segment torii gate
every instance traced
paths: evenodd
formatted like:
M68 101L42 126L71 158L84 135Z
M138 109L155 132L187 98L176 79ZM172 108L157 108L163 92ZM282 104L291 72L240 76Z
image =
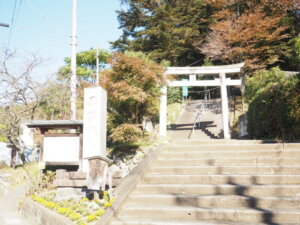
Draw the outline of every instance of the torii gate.
M220 66L214 66L192 67L168 67L164 74L167 75L189 75L189 80L179 81L167 81L167 86L173 87L192 86L221 86L221 92L222 112L224 139L230 139L229 124L229 112L228 107L227 86L242 86L242 92L244 89L244 79L234 79L226 78L226 74L240 73L244 63L239 64L228 65ZM161 92L162 94L160 98L160 117L159 121L160 127L160 136L166 136L167 132L167 87L163 86ZM206 75L209 74L214 75L219 73L219 78L215 78L214 80L196 80L196 75Z

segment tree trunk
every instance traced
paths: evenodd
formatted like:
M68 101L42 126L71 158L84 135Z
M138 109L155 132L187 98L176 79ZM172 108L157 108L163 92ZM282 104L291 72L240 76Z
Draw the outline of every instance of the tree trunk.
M11 161L10 166L15 169L16 163L16 158L17 150L14 146L12 147L11 148Z
M18 151L19 154L23 164L24 165L27 163L24 153L25 152Z
M140 104L138 102L135 107L135 123L138 124L140 123L139 116L139 111L140 113L139 108Z

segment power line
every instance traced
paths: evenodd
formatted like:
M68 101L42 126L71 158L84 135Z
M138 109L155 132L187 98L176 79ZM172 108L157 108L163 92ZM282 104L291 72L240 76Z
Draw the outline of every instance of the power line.
M54 28L54 31L55 29L57 33L63 36L69 36L65 33L53 22L44 14L43 14L41 10L39 10L37 6L33 4L30 0L24 0L31 9L32 9L53 28Z
M217 88L213 88L202 91L187 91L190 93L205 93L221 88L219 87L215 87Z
M18 19L18 18L20 10L22 3L23 0L20 0L19 7L18 8L16 16L17 14L16 18L16 22Z
M204 57L205 56L202 57L198 60L184 67L188 67L197 63L201 61Z
M17 2L17 0L15 0L14 4L13 13L11 21L11 24L9 34L8 41L7 45L9 46L12 34L12 32L14 25L14 20L16 8Z

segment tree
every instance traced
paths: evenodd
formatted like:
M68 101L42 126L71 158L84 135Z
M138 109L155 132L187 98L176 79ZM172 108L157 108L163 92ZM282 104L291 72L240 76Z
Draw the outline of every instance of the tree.
M149 1L137 0L123 0L122 3L127 5L126 9L118 12L118 17L123 33L119 40L113 42L114 48L121 51L141 51L157 61L164 59L169 60L173 66L203 65L205 58L212 60L214 64L230 64L245 61L248 70L252 70L279 65L286 69L297 68L298 59L293 47L294 42L289 42L299 34L299 8L297 11L297 0L188 0L184 1L180 0L153 0Z
M125 123L138 124L142 124L143 117L152 117L157 114L157 107L160 94L160 88L164 81L163 74L164 68L151 60L148 57L141 53L126 52L125 54L121 53L114 53L108 60L111 65L111 69L105 70L101 76L101 83L108 92L108 99L109 107L113 109L114 113L119 124Z
M216 8L213 18L217 21L210 26L211 32L207 37L205 42L201 41L199 49L210 59L216 62L227 63L237 63L245 60L248 69L258 69L277 64L288 55L289 49L287 42L292 37L291 30L292 25L288 19L290 17L289 10L293 8L295 2L290 0L279 0L275 1L271 0L251 0L247 1L235 0L230 1L222 0L209 0L207 3Z
M247 127L250 138L261 138L273 139L278 138L284 140L298 140L300 137L300 75L288 75L276 68L273 68L269 71L259 71L255 73L253 77L247 79L246 96L249 103L248 116L248 125Z
M300 71L300 32L297 36L290 41L289 44L291 44L291 48L293 51L292 50L289 57L290 67L293 69L291 70L295 70Z
M38 94L39 97L38 112L36 116L40 119L54 120L55 119L66 119L70 118L70 89L69 82L66 82L66 80L56 81L58 80L52 80L47 82L47 84L43 87L39 89Z
M76 61L77 65L77 75L79 80L82 81L90 82L95 82L96 76L95 77L96 63L96 49L90 49L92 50L87 50L77 53ZM65 63L66 65L60 68L58 72L58 79L62 80L63 79L70 79L71 69L71 59L67 57L66 59L65 57ZM109 55L109 53L105 50L99 50L99 58L100 66L102 66L103 67L106 62Z
M172 66L184 66L201 60L204 56L194 46L194 40L199 39L204 37L208 31L208 26L210 23L211 7L207 6L204 0L171 0L150 1L138 0L127 0L121 2L127 5L126 10L118 11L118 17L120 26L123 30L123 34L121 38L113 43L114 48L122 51L126 50L133 51L141 51L148 55L152 58L159 62L164 59L170 61Z
M77 61L76 59L77 66L76 70L77 74L77 80L78 80L76 92L77 92L76 106L77 110L77 118L82 118L83 98L83 91L84 87L88 87L95 84L96 78L97 78L96 73L96 49L90 49L92 50L87 50L77 53ZM57 80L63 83L63 89L66 85L65 83L70 81L71 75L71 58L65 58L65 65L61 67L58 71L57 76ZM109 53L105 50L99 50L98 57L100 66L103 70L106 64Z
M35 82L32 76L33 72L43 61L43 60L33 55L31 59L21 67L17 69L15 67L14 60L16 60L16 55L14 51L4 50L2 58L0 61L0 105L1 109L0 114L0 135L6 137L12 148L12 153L11 166L15 168L16 153L19 153L23 162L26 163L26 161L22 151L22 144L19 137L22 132L20 125L22 121L29 119L33 119L38 105L38 98L37 91L39 84Z

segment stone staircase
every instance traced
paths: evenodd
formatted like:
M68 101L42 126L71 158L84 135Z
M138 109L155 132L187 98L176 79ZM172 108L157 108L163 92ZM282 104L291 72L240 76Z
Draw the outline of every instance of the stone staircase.
M170 144L159 154L135 189L126 200L118 212L117 217L112 220L111 225L153 225L232 224L246 225L275 224L291 225L300 224L300 144L263 144L253 141L232 141L216 140L214 141L198 141L174 142Z
M197 125L193 131L193 129L195 120L199 111L199 107L203 102L203 100L189 100L181 114L176 123L171 125L171 129L169 132L170 136L175 140L198 139L202 140L204 139L208 140L213 139L219 139L223 136L222 133L223 125L222 121L221 100L219 99L213 99L208 102L204 112L199 116L197 122L201 121L201 123Z

